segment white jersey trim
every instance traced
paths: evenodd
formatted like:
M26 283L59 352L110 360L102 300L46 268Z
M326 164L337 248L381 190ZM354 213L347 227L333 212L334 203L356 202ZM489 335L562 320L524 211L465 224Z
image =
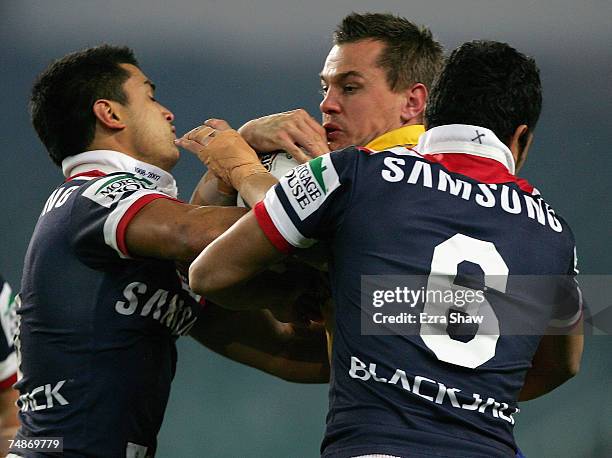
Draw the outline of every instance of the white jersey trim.
M154 184L157 189L164 193L176 198L178 194L178 189L174 177L168 172L156 166L136 159L121 152L109 150L92 150L68 157L62 161L62 169L65 177L69 177L77 174L91 171L96 169L108 174L116 172L127 172L147 180Z
M453 124L435 127L422 134L414 150L423 156L433 154L450 154L455 153L468 154L495 160L505 166L511 174L515 175L515 165L514 158L509 148L497 138L492 131L484 127L459 124Z
M157 195L164 198L170 197L160 192L153 190L140 190L135 192L130 196L120 201L112 212L107 217L104 223L103 231L105 243L110 247L113 248L122 259L132 259L131 257L123 253L118 246L117 233L117 229L122 219L129 210L133 204L141 198L148 195Z
M573 316L569 318L564 320L560 319L552 319L549 323L550 327L563 329L564 328L569 328L573 326L578 322L582 315L582 307L581 306L579 310Z
M279 232L288 243L297 248L306 248L315 244L316 240L305 237L297 228L293 223L284 208L277 195L274 186L268 190L264 199L264 205L272 221Z

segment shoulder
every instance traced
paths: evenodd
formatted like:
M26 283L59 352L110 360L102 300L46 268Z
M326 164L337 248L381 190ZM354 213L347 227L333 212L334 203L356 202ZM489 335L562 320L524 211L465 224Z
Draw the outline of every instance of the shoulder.
M166 194L157 189L155 184L151 181L134 174L126 172L118 172L93 179L83 187L81 192L82 196L104 207L110 208L114 204L123 199L136 193L143 194L151 193L160 194Z

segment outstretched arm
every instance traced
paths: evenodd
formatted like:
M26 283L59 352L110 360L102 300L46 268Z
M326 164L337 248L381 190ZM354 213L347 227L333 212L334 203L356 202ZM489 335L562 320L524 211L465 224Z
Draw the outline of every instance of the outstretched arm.
M190 262L211 242L220 235L242 216L246 213L246 209L234 207L200 207L182 203L168 199L156 199L143 207L132 219L127 227L125 236L128 252L133 256L147 257Z

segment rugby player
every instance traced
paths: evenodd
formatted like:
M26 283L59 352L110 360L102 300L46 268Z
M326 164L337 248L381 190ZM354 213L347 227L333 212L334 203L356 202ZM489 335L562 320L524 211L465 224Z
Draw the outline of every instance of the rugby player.
M431 92L425 116L426 131L415 148L396 147L384 152L352 147L321 156L290 171L250 213L205 249L190 267L189 281L194 291L222 299L236 290L237 285L298 249L309 247L318 240L327 240L331 247L330 275L335 306L330 405L322 453L323 457L344 458L375 454L395 456L512 457L518 452L512 433L519 401L528 400L552 390L577 372L582 352L580 293L574 281L576 259L573 232L531 185L515 175L525 161L541 109L541 84L536 63L506 44L495 42L470 42L454 51ZM363 333L362 275L425 275L427 283L437 275L450 280L449 289L458 288L459 278L479 277L485 274L478 291L486 290L486 300L471 312L487 317L484 325L471 328L471 335L457 335L445 326L435 329L422 323L418 334ZM227 169L220 175L235 182L249 179L257 159L250 147L232 130L219 132L202 128L191 139L201 143L200 156ZM530 281L536 274L549 276L547 282ZM533 326L526 336L515 330ZM557 330L542 337L549 325ZM519 276L527 276L528 289ZM222 153L231 152L226 163ZM425 312L428 302L418 304Z
M203 248L246 212L239 208L203 208L178 201L176 183L170 172L179 158L172 112L155 100L155 86L140 69L131 49L102 45L66 56L47 67L34 85L31 102L32 122L52 161L63 170L66 181L54 190L44 205L26 254L22 281L18 346L21 376L15 385L21 394L19 398L21 426L15 438L63 437L63 456L136 457L153 456L176 365L175 339L190 332L196 339L224 355L282 377L298 381L328 380L324 332L314 329L318 339L305 330L278 322L265 310L237 314L203 302L188 288L186 278L176 267L175 262L189 263ZM263 308L290 302L304 289L303 276L287 272L277 284L277 291L265 298L236 295L232 299L253 301ZM20 456L39 456L40 450L23 449L14 452Z
M416 25L406 18L384 13L352 13L344 18L333 33L333 46L327 57L320 76L323 99L320 104L322 115L322 126L303 109L275 114L249 121L238 130L250 145L259 153L286 150L299 164L327 152L353 145L380 150L402 145L413 146L424 131L422 124L427 92L443 62L443 49L426 27ZM212 204L234 204L235 198L230 188L208 176L204 177L210 184L198 188L204 202ZM248 204L253 205L261 199L261 195L251 196L245 188L240 194ZM209 120L206 124L217 129L225 127L219 120ZM180 146L189 147L188 142ZM215 193L218 187L222 193Z
M417 25L405 18L386 13L351 13L344 18L333 33L333 46L327 57L320 76L323 99L320 105L323 121L322 126L302 109L271 115L247 122L238 131L257 152L284 150L293 156L296 165L315 156L352 145L363 146L379 150L400 146L414 146L424 131L423 116L428 91L443 62L443 49L426 27ZM208 171L193 195L203 205L236 205L236 192L227 178L225 183ZM252 206L263 198L263 192L273 185L281 175L272 176L260 168L260 173L240 182L240 195L247 205ZM177 140L177 144L197 154L200 145L189 140L189 133ZM206 122L206 126L221 130L230 129L224 120L214 119ZM301 256L311 264L320 266L325 263L315 259L323 249L319 247L316 252ZM331 320L324 320L327 326L328 350L331 351ZM332 316L327 301L321 307L324 316ZM279 160L263 156L262 162ZM210 170L214 171L217 164L209 163Z

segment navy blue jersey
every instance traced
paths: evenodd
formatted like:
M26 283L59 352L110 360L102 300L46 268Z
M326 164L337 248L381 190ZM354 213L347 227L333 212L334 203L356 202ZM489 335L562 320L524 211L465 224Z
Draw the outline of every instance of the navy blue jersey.
M580 308L577 286L573 280L575 256L573 235L565 223L528 183L516 178L510 151L486 129L463 126L443 126L425 133L415 151L403 147L377 153L352 147L313 160L290 171L254 210L259 223L273 244L282 250L310 246L317 240L329 240L331 248L330 272L335 308L330 404L322 456L340 458L375 453L405 456L493 457L515 455L516 447L512 432L518 410L517 401L526 373L545 327L552 323L566 327L579 320ZM392 333L387 335L363 332L362 282L365 275L412 276L423 278L422 292L429 287L428 278L437 275L454 284L463 273L468 279L475 267L494 282L479 310L498 330L484 334L478 326L467 340L444 325L442 334L424 320L415 334ZM518 335L514 316L524 316L520 309L526 307L543 327ZM546 287L526 287L512 276L547 278ZM569 305L559 308L552 306L560 294ZM428 302L423 299L414 310L427 313ZM570 295L561 290L569 285ZM515 332L503 332L511 325Z
M16 382L17 363L14 349L13 340L16 325L15 302L15 297L11 287L4 279L0 274L0 322L1 326L0 339L0 389L8 389Z
M16 438L43 437L64 437L64 456L135 457L153 456L176 365L175 338L186 333L196 320L200 309L198 301L176 270L173 262L150 259L133 259L125 247L125 233L132 217L145 205L155 199L171 197L159 190L153 182L136 173L119 172L107 174L94 172L80 174L66 181L51 194L40 216L26 255L18 314L20 322L16 342L20 355L20 378L16 385L21 394L19 401L21 426ZM35 456L21 451L22 456Z

